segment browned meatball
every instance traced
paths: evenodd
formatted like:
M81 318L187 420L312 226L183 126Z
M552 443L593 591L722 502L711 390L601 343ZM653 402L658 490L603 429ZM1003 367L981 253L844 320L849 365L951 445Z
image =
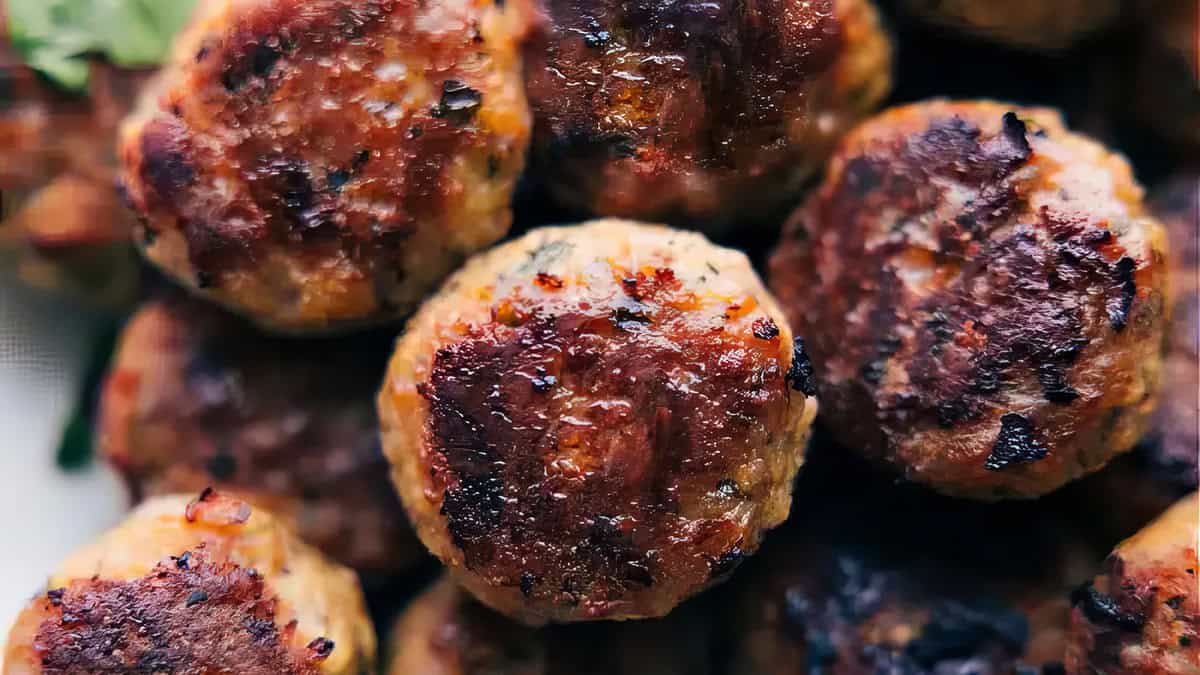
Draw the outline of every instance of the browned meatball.
M388 477L387 464L379 445L374 395L386 366L389 342L369 335L340 341L271 339L262 335L247 324L212 307L175 298L148 303L128 322L103 390L98 437L101 450L127 478L135 496L197 491L214 484L270 509L296 527L301 536L340 561L363 572L381 575L410 567L424 551L410 529Z
M519 45L532 16L524 2L377 0L348 3L343 0L207 0L191 26L176 42L172 62L121 135L125 188L146 222L142 231L148 258L189 287L275 328L298 331L333 327L406 315L462 258L502 237L510 225L509 197L523 165L531 125L521 75Z
M809 338L828 426L845 445L898 468L907 477L949 494L985 499L1039 496L1102 466L1141 438L1157 398L1166 315L1163 228L1147 214L1127 163L1098 144L1066 130L1055 112L988 102L931 101L888 111L859 127L840 146L824 183L790 222L771 262L772 286L799 332Z
M144 72L123 70L98 62L92 63L88 90L83 97L56 91L21 61L20 56L8 47L3 5L0 1L0 193L0 272L38 289L59 292L107 306L120 306L134 301L139 276L136 255L128 240L135 221L112 189L116 175L115 138L117 125L131 106L138 86L147 78Z
M856 474L820 472L807 471L798 484L797 518L776 532L730 589L739 609L735 645L727 671L741 675L874 675L882 673L913 675L1021 675L1056 672L1065 657L1069 593L1104 554L1078 535L1049 500L1000 505L972 504L883 484Z
M266 512L252 512L246 504L208 490L195 500L185 496L163 497L146 502L117 527L69 557L50 578L47 591L34 598L17 619L8 637L2 666L4 675L79 675L151 673L236 673L248 675L358 675L372 670L375 660L375 636L353 572L329 562Z
M393 477L421 539L481 601L529 623L663 616L684 599L728 575L745 555L757 549L765 531L787 518L792 479L798 469L814 410L807 357L743 254L712 245L700 235L622 221L600 221L573 227L540 229L471 260L414 318L399 343L379 400L385 452L394 464Z
M415 598L392 631L388 675L703 675L714 672L711 656L710 624L702 610L683 608L665 619L631 623L591 624L533 629L514 622L481 605L446 577Z
M618 2L614 0L550 0L546 3L549 25L544 42L534 44L527 59L528 91L535 118L534 155L538 173L564 203L602 215L718 223L759 214L791 203L801 182L817 171L838 136L879 103L890 87L890 48L870 0L773 0L761 3L716 2Z
M1008 0L1001 2L994 0L905 0L905 4L911 12L933 23L1011 46L1032 49L1055 49L1067 47L1080 39L1108 26L1121 14L1123 0Z
M1070 674L1144 675L1180 675L1200 672L1200 587L1197 580L1200 564L1197 558L1197 538L1200 534L1200 501L1194 492L1137 534L1119 545L1106 560L1103 572L1072 595L1071 640L1067 664Z

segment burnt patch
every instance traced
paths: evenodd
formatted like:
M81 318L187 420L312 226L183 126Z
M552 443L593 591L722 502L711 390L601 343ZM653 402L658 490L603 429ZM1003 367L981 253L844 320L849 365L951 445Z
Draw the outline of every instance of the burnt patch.
M817 386L815 374L812 362L802 338L796 337L793 341L793 355L792 362L785 376L785 380L791 388L808 396L815 396L817 392Z
M985 463L985 468L993 472L1018 464L1032 463L1046 457L1049 449L1036 438L1033 425L1025 416L1015 413L1007 413L1001 417L1001 428L997 439Z
M1082 611L1089 621L1096 624L1113 626L1128 632L1141 632L1147 618L1141 613L1123 611L1115 598L1096 589L1093 583L1089 581L1073 591L1071 595L1071 604Z
M1128 322L1133 303L1137 294L1137 288L1134 276L1136 265L1135 261L1127 256L1122 256L1113 267L1113 276L1117 292L1116 297L1110 297L1107 303L1108 316L1112 328L1118 332L1123 331Z
M445 118L455 125L460 126L467 124L474 118L481 106L483 97L481 92L458 80L449 79L443 82L442 93L439 102L430 113L436 118Z
M709 561L711 578L718 579L726 577L732 574L744 561L745 555L740 547L735 547L725 552L720 555L720 556Z
M780 331L778 327L772 319L768 317L762 317L753 321L752 328L752 333L758 339L770 341L775 339L780 336Z
M1029 634L1028 624L1024 616L1017 610L993 603L946 601L937 605L919 637L908 644L904 652L917 663L933 670L938 664L987 654L997 646L1013 658L1023 653Z

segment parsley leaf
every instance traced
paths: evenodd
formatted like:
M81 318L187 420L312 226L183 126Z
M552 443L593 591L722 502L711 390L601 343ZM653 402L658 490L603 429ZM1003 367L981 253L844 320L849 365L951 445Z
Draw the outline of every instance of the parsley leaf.
M196 0L8 0L6 7L9 37L13 46L22 56L27 64L67 90L84 91L88 78L88 56L102 56L118 67L134 68L158 65L166 56L174 36L190 17Z

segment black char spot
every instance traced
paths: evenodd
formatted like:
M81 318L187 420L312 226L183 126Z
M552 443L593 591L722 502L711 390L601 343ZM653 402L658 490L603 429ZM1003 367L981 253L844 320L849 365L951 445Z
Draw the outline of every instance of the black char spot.
M815 396L817 392L817 385L813 366L810 358L806 351L804 342L802 338L796 337L793 342L793 356L792 363L785 377L788 384L795 390L803 393L807 396Z
M752 327L753 335L759 339L768 341L773 340L780 335L780 331L778 327L772 319L768 317L761 317L753 323Z
M1115 331L1121 332L1127 323L1137 291L1134 275L1136 264L1132 258L1125 256L1117 261L1114 268L1114 279L1120 292L1118 297L1110 299L1107 304L1108 317L1111 325Z
M1071 601L1073 605L1080 608L1088 619L1092 623L1111 625L1129 632L1139 632L1145 623L1145 617L1140 614L1122 611L1114 598L1097 590L1090 581L1071 592Z
M988 602L965 603L949 601L936 606L930 621L919 637L907 645L906 652L914 661L930 669L945 661L965 659L989 652L993 645L1001 646L1011 654L1019 654L1024 650L1028 637L1028 626L1025 617L1018 611Z
M715 579L724 577L732 573L743 561L745 556L740 547L734 547L718 557L709 561L710 569L710 577Z
M1050 402L1062 405L1070 404L1079 397L1079 392L1069 385L1064 369L1060 365L1052 363L1043 363L1038 369L1038 379L1042 387L1044 397Z
M439 118L446 118L456 125L463 125L470 121L481 106L482 94L460 81L451 79L444 82L441 99L432 112L433 116Z
M1034 437L1034 428L1027 418L1017 413L1009 413L1002 416L999 435L985 464L986 470L997 471L1015 464L1030 463L1044 458L1049 450Z

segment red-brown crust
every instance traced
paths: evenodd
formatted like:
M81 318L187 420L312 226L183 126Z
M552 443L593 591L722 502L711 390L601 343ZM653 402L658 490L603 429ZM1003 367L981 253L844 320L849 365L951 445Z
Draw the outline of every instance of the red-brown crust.
M746 216L747 209L768 210L790 199L800 181L816 170L836 136L873 107L888 90L889 49L870 4L863 0L772 0L749 4L730 1L661 3L606 0L552 0L546 4L549 26L543 41L533 43L527 60L530 100L535 116L534 155L538 171L564 201L598 214L638 218L685 218L717 221ZM754 200L743 198L752 189Z
M529 130L516 50L528 22L521 1L504 11L483 0L464 0L431 6L411 0L317 0L234 0L210 2L177 45L174 66L165 71L158 96L125 131L122 148L125 184L137 209L146 217L147 253L173 275L270 324L297 329L388 317L405 312L463 256L502 237L511 219L506 201L522 165Z
M342 562L366 573L389 574L411 566L422 554L388 478L387 463L380 450L373 398L387 359L390 340L383 336L362 336L335 343L329 340L289 340L266 337L243 321L198 302L173 297L145 304L127 325L102 392L98 437L100 449L124 474L136 497L197 492L210 485L238 493L293 523L302 537Z
M380 399L387 453L400 468L396 481L427 545L458 569L484 602L531 622L663 615L682 599L729 574L744 555L755 551L764 530L781 521L805 430L803 394L789 390L793 349L790 337L742 256L714 247L696 236L626 223L604 222L572 228L539 230L474 262L421 312L402 339ZM731 296L713 296L714 287L727 278ZM402 375L414 362L427 364Z
M1098 468L1140 438L1156 399L1166 316L1163 228L1145 215L1126 162L1064 129L1054 113L989 103L933 101L892 110L861 126L844 141L821 188L793 218L771 263L772 287L799 331L809 339L829 427L848 446L898 466L909 477L949 493L988 499L1041 495Z
M43 672L70 675L143 672L200 673L235 672L248 675L315 674L330 651L322 644L300 653L290 645L294 625L279 627L275 617L276 601L257 572L229 562L214 562L202 551L188 551L171 562L161 563L148 575L132 581L76 580L64 588L51 590L32 606L41 618L32 644Z
M1200 502L1194 494L1180 502L1147 528L1117 547L1106 561L1103 572L1092 581L1078 589L1072 596L1071 641L1067 662L1068 672L1074 675L1182 675L1200 672L1200 562L1197 558L1197 538L1200 534Z

